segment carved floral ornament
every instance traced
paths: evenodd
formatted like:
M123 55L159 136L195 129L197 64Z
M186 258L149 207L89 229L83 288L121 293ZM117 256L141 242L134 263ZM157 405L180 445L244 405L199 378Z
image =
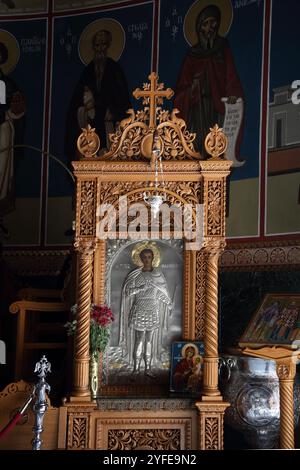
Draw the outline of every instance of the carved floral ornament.
M142 90L138 88L132 94L137 99L142 98L144 108L135 112L132 108L127 111L128 117L121 121L115 133L108 135L111 142L110 150L101 156L101 160L121 160L132 161L151 160L154 139L156 135L159 153L165 161L184 160L201 160L200 152L195 151L193 142L197 134L188 131L185 121L177 116L180 111L175 108L170 112L161 107L164 98L169 99L175 94L171 88L164 89L164 83L158 83L158 75L153 72L148 76L150 83L144 83ZM96 153L100 147L99 138L89 124L87 129L83 129L83 133L78 137L77 146L80 153L84 158L97 157ZM207 153L215 159L225 152L227 145L227 139L222 129L215 125L205 139L205 146Z

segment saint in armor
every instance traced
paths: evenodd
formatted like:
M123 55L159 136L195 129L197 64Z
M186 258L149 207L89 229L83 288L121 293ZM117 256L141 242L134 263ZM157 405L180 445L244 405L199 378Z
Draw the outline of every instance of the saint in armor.
M150 377L155 377L152 371L152 368L159 365L162 346L162 332L167 328L168 318L172 311L173 303L170 297L166 280L160 268L153 266L154 252L149 248L145 248L139 254L143 266L129 273L125 281L122 292L119 345L122 347L123 355L130 364L133 365L133 374L138 374L144 360L144 373Z

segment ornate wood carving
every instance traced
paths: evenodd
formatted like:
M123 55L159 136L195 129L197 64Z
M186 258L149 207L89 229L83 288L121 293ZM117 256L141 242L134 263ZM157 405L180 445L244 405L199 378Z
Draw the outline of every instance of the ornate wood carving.
M199 449L204 450L223 450L223 425L224 415L225 409L231 404L223 402L197 402L196 406L199 412Z
M77 140L77 147L81 155L86 158L90 158L96 155L96 154L100 147L100 141L99 137L96 133L94 128L92 128L89 123L86 128L81 130L83 131L79 136Z
M164 418L160 417L154 418L116 418L102 418L97 419L96 440L96 449L123 450L140 450L144 447L148 447L155 450L174 450L191 449L192 444L191 427L191 418Z
M33 387L33 385L26 382L22 380L19 380L21 381L11 383L6 386L0 394L0 400L1 400L11 395L14 395L18 393L27 393L29 396L32 391Z
M243 244L236 246L229 246L224 252L221 257L220 264L222 269L231 270L260 270L279 269L296 268L300 266L300 245L296 242L288 241L286 242L268 242L252 244Z
M280 430L281 428L280 437L280 447L283 449L294 449L295 445L294 438L294 395L293 391L294 387L294 379L296 372L296 366L295 362L279 362L276 365L276 371L279 379L280 391Z
M201 200L201 181L194 182L188 181L181 182L171 181L166 181L163 187L159 188L155 188L151 186L146 186L145 181L111 181L109 182L102 182L100 189L100 204L110 204L119 210L119 198L122 196L126 196L126 202L127 206L136 202L144 203L144 191L158 193L160 192L167 196L166 203L170 206L179 204L183 206L187 203L192 210L191 230L195 233L196 227L196 206ZM151 212L149 207L147 207L148 213L148 227L150 226L151 220ZM171 215L171 221L170 228L172 233L173 222ZM117 220L117 229L118 227L118 218ZM175 235L171 233L171 237Z
M133 92L134 97L138 99L142 96L145 108L136 112L131 108L128 112L128 117L121 121L119 128L116 133L110 135L111 145L111 150L102 157L103 160L133 160L150 159L153 147L154 131L158 139L158 147L165 160L200 159L200 154L194 150L193 143L195 138L195 134L188 131L184 120L177 117L179 112L176 108L170 113L157 105L162 103L163 98L171 98L174 92L170 88L164 91L164 84L158 84L158 76L152 72L149 76L150 83L143 84L143 90L137 89Z
M208 450L218 450L219 448L219 419L216 417L206 417L205 420L204 430L205 434L205 449Z
M205 290L206 278L206 259L205 255L203 251L198 251L196 255L196 283L195 306L195 339L202 340L204 336L204 330L205 308L205 296L206 288Z
M195 288L195 284L193 280L196 274L196 252L184 249L184 274L184 283L185 289L183 289L183 339L189 340L190 339L195 339L195 326L197 323L197 310Z
M206 152L211 155L213 160L219 158L223 154L224 154L227 148L227 142L228 144L227 138L224 133L222 127L221 129L216 123L213 128L210 128L210 131L206 137L204 143Z
M128 180L128 178L124 177L124 172L129 173L132 175L148 174L153 177L153 173L150 174L149 170L150 168L149 161L134 161L130 160L122 161L112 160L84 160L71 162L76 175L85 176L101 176L101 179L110 181L111 179L118 180ZM163 168L166 179L171 176L176 178L182 180L182 176L189 176L189 180L195 179L199 179L199 162L190 160L169 160L163 162ZM204 161L207 163L211 161Z
M164 90L164 83L158 83L158 75L153 71L148 77L151 83L143 83L143 91L138 88L133 92L133 96L138 100L141 96L143 99L143 104L150 106L147 108L149 111L149 127L154 129L156 122L156 112L157 104L163 104L163 98L170 99L174 94L173 90L169 88Z
M139 450L144 448L156 450L180 450L180 429L139 429L135 430L133 429L129 430L125 429L117 429L113 430L108 430L108 450Z
M205 162L193 147L194 135L187 130L185 122L178 117L178 109L168 112L160 107L162 98L171 96L172 90L164 90L163 84L158 84L158 77L154 73L149 76L150 84L144 84L143 90L137 89L134 96L143 98L145 107L137 112L130 110L127 118L122 121L116 133L110 136L112 144L110 151L103 155L96 161L92 159L74 163L75 172L79 183L79 199L77 215L77 237L81 237L80 245L84 244L84 239L97 237L96 226L100 220L96 215L96 205L109 203L117 209L120 196L127 196L127 204L144 201L144 192L162 192L166 194L168 204L189 204L195 209L195 204L204 203L204 244L200 252L185 253L184 275L187 279L183 301L184 309L183 334L186 339L204 339L206 352L204 376L204 392L201 398L206 407L204 412L202 407L203 437L202 448L222 448L223 412L227 405L222 402L218 388L218 309L217 296L218 257L225 244L225 179L232 163L219 157L226 148L226 138L218 126L213 127L206 141L207 152L213 157ZM165 449L189 448L183 441L184 431L190 427L190 420L157 420L145 417L141 419L115 420L97 419L97 448L105 448L102 440L107 438L106 445L109 449L130 448L136 444ZM90 300L91 275L87 266L89 257L92 265L92 255L82 248L80 256L79 287L81 326L77 339L75 359L76 397L83 397L87 391L88 332L87 327L88 307ZM94 288L94 300L102 303L104 292L105 249L103 240L98 245L96 257ZM123 386L103 386L102 391L105 395L154 393L156 387L138 386L133 383ZM163 162L164 182L156 187L152 164L160 155ZM207 407L213 400L214 404L212 408Z
M155 189L151 186L147 187L144 181L112 181L110 182L102 182L101 186L100 199L100 204L110 204L115 205L120 196L126 195L128 199L128 203L135 202L139 202L143 201L143 193L145 190L152 191ZM171 205L178 201L184 204L188 204L195 206L201 199L201 182L196 182L186 181L179 183L175 181L166 181L163 187L156 189L159 191L166 192L167 198L167 202Z
M85 413L76 412L75 414L71 413L68 416L68 428L67 447L75 449L88 449L88 444L89 422L88 415Z
M222 181L217 181L209 180L205 182L208 201L207 208L207 217L206 236L223 236L223 227L222 200Z
M78 234L82 236L93 236L95 233L95 227L96 205L97 198L96 187L96 180L84 180L79 182L80 186L78 200L80 205L77 209L77 219L80 221L77 225Z

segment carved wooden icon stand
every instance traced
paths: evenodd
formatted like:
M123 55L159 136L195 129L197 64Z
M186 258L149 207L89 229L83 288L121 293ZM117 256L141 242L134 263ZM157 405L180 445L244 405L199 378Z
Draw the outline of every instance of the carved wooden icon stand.
M296 372L296 365L297 361L300 357L300 350L294 350L279 346L268 346L257 349L246 348L242 350L244 354L265 359L270 359L276 361L276 370L279 380L280 402L280 449L293 449L295 445L294 438L294 380Z
M141 428L144 436L156 429L159 437L150 445L162 449L223 449L223 414L229 404L224 402L218 388L218 260L225 246L225 220L226 178L230 171L231 162L221 156L226 151L227 139L218 125L211 129L205 141L206 149L211 158L203 161L192 145L196 135L187 131L185 121L177 116L178 110L167 111L160 108L163 98L171 98L173 91L161 85L155 72L149 75L150 83L145 83L142 90L138 89L132 94L137 98L143 98L144 109L136 111L128 110L128 117L121 122L116 132L110 135L111 149L100 157L91 154L91 148L84 143L98 141L90 134L95 132L89 128L79 140L83 160L72 163L77 181L76 228L75 245L78 254L77 319L77 332L74 357L74 382L72 395L65 404L65 425L68 429L67 448L93 448L112 449L117 428L120 436L125 429L127 434ZM196 403L200 420L198 426L194 422L197 417L195 407L186 410L151 412L146 396L166 396L166 390L156 386L131 385L113 386L102 384L101 395L111 398L131 396L130 409L134 409L136 400L142 401L141 413L128 414L126 410L118 412L101 412L91 400L89 382L89 337L90 303L105 304L105 275L106 241L98 237L97 230L99 219L97 209L100 204L111 204L118 210L119 196L127 196L129 203L142 202L145 190L151 194L154 190L163 192L169 204L178 203L192 205L194 219L196 204L204 204L204 240L199 250L184 249L184 265L182 321L182 338L188 340L203 340L205 345L203 394ZM163 163L164 181L163 188L154 187L155 176L151 167L154 136L157 149ZM174 441L171 447L165 447L161 432L168 429ZM137 445L133 438L130 445L120 441L114 448L132 449ZM78 432L81 437L78 443Z

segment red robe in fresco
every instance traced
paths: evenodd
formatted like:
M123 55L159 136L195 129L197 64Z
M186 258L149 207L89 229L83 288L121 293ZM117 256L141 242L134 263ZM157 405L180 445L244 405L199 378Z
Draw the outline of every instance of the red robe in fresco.
M244 99L243 89L234 64L233 57L226 39L217 36L214 45L211 49L202 49L200 43L190 49L182 65L176 87L175 94L174 107L179 109L181 117L186 121L189 130L197 133L196 145L202 153L202 144L209 129L217 122L221 128L224 120L225 107L220 98L232 96ZM236 147L236 153L238 158L242 131L242 125Z

